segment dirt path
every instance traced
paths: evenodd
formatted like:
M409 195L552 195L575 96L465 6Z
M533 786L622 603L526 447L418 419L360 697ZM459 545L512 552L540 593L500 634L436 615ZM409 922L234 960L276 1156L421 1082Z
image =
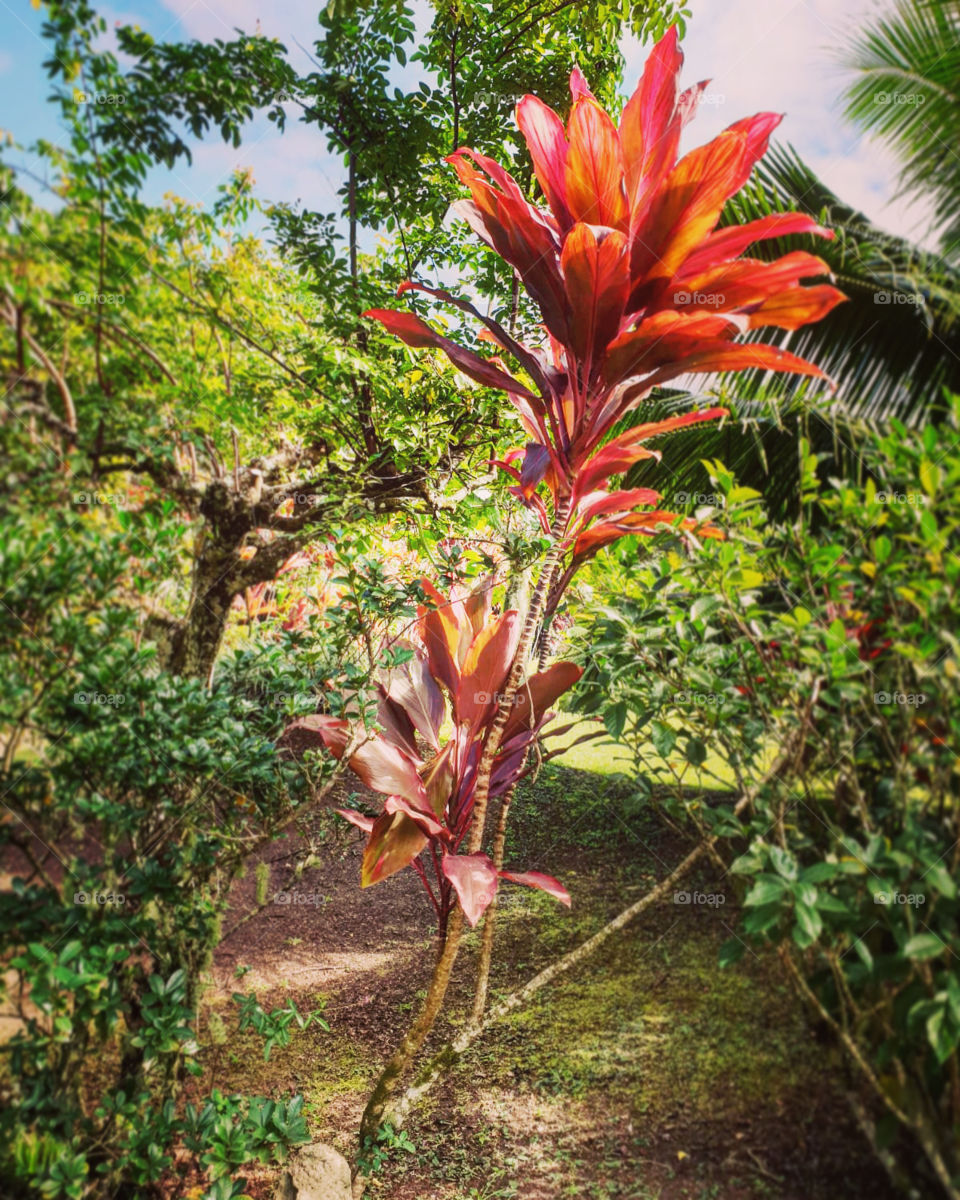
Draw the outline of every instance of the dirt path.
M852 1200L897 1198L860 1134L839 1089L840 1067L808 1028L773 959L748 953L738 967L719 970L716 950L731 934L737 918L730 881L703 876L690 889L725 897L722 905L664 903L616 940L609 952L486 1035L411 1119L406 1132L415 1150L395 1149L370 1181L367 1195L395 1200L491 1200L495 1197L554 1200L570 1196L640 1200ZM346 843L304 874L287 903L274 903L226 939L217 951L203 1043L219 1040L208 1052L203 1086L271 1095L302 1091L312 1132L352 1156L354 1133L371 1079L400 1036L428 978L432 951L431 909L413 872L405 872L368 891L358 888L360 841ZM514 887L505 894L494 992L508 990L591 933L676 862L683 848L600 777L555 766L518 805L511 861L561 876L575 898L570 912L540 893ZM267 1009L294 998L302 1012L323 1005L331 1031L308 1028L264 1063L257 1038L235 1032L229 993L253 987ZM463 1016L478 938L471 934L458 967L452 1012ZM235 913L253 904L253 875L236 887ZM250 1176L250 1195L270 1195L267 1176ZM269 852L279 861L291 848L282 843ZM238 965L251 967L239 984L234 977ZM279 866L271 873L271 888L279 887Z

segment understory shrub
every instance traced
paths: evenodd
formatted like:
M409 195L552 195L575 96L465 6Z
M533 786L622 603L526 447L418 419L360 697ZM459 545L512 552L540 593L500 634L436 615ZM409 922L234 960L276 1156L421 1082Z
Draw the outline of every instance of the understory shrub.
M572 643L587 647L578 701L581 711L597 714L634 751L642 792L667 819L717 837L743 908L741 926L721 952L725 964L738 959L752 942L773 943L814 1015L829 1026L874 1103L859 1113L879 1147L904 1148L904 1135L920 1145L929 1171L950 1196L960 1187L960 931L958 927L960 662L956 615L960 566L955 550L960 514L960 402L948 422L916 432L895 422L884 437L866 433L858 448L869 474L865 485L818 478L816 459L803 447L803 515L790 525L769 524L759 493L740 487L720 463L710 463L717 503L697 516L721 524L728 536L689 556L670 543L594 570L596 590L616 601L583 605ZM734 819L731 800L759 782L755 801Z

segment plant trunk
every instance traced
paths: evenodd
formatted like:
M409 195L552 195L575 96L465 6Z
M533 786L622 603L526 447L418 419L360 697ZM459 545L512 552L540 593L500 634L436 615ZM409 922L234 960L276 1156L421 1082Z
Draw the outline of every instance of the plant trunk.
M424 1004L416 1021L411 1027L382 1072L364 1110L360 1130L361 1151L367 1138L375 1139L378 1131L384 1122L387 1106L398 1088L401 1078L428 1036L441 1010L461 941L463 925L463 911L457 906L450 915L442 952L435 965Z
M526 659L534 640L540 616L564 550L563 539L569 514L569 499L559 502L551 529L552 545L545 559L537 585L532 597L513 663L505 685L498 712L488 735L478 767L474 796L472 826L468 853L478 853L482 844L489 797L490 776L512 708L514 698L522 681L526 666Z
M223 639L232 602L238 590L234 577L237 565L236 546L223 546L213 534L205 529L201 534L203 542L194 564L191 593L187 614L173 636L167 667L172 675L209 680Z

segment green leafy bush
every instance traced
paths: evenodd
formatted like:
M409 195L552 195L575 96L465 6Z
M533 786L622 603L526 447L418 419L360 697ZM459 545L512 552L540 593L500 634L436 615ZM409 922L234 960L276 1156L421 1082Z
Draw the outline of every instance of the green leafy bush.
M818 481L815 459L804 451L803 516L792 525L770 526L757 493L739 487L720 464L709 464L716 492L710 514L729 534L690 558L669 543L630 566L608 567L602 590L620 596L614 605L585 607L578 618L588 649L579 703L635 750L642 791L670 818L718 839L743 904L742 928L722 951L725 962L741 956L752 939L774 943L807 1003L831 1028L875 1101L877 1141L885 1145L910 1131L945 1190L958 1187L960 1113L960 930L958 926L960 667L957 621L960 562L954 550L960 519L960 403L949 423L915 432L900 425L858 447L869 474L864 484ZM754 788L752 802L736 817L731 799Z
M143 565L169 533L169 519L144 513L108 530L53 505L47 512L10 515L0 559L0 633L6 652L0 692L5 820L0 825L0 840L13 881L0 894L6 1003L20 1018L0 1057L0 1191L6 1196L72 1197L142 1193L170 1170L176 1151L186 1149L217 1198L240 1194L234 1175L248 1160L270 1160L307 1135L299 1098L287 1100L214 1096L197 1102L191 1077L202 1074L195 1031L202 978L217 940L227 892L249 854L312 803L318 781L310 766L280 756L273 742L287 717L283 706L264 702L264 695L287 686L291 645L275 644L248 656L210 690L200 682L157 671L152 648L140 639L135 607L128 603L131 558ZM246 1017L270 1043L286 1044L293 1020L301 1027L320 1018L286 1010L267 1015L254 1002Z

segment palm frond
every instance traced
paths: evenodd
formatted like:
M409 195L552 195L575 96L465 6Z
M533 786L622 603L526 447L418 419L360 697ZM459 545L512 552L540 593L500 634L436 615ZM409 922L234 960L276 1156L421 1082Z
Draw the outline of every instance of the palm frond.
M886 140L902 162L901 191L933 197L936 220L943 226L942 241L945 255L955 262L960 258L960 2L956 0L898 0L888 15L875 19L853 37L842 58L857 76L845 91L846 115L864 130Z
M823 258L848 299L823 320L798 331L764 330L758 340L773 342L815 362L838 384L835 396L818 401L821 413L826 405L847 419L884 420L895 416L909 425L921 424L930 414L944 409L943 388L960 391L960 272L942 259L905 240L881 231L861 213L843 203L789 147L777 147L766 156L747 188L731 201L723 219L728 223L749 221L775 211L807 211L835 233L837 239L791 238L756 245L749 253L770 259L800 245ZM746 399L769 393L770 376L740 376L735 394ZM776 386L790 399L811 395L809 384L802 380L786 380Z

